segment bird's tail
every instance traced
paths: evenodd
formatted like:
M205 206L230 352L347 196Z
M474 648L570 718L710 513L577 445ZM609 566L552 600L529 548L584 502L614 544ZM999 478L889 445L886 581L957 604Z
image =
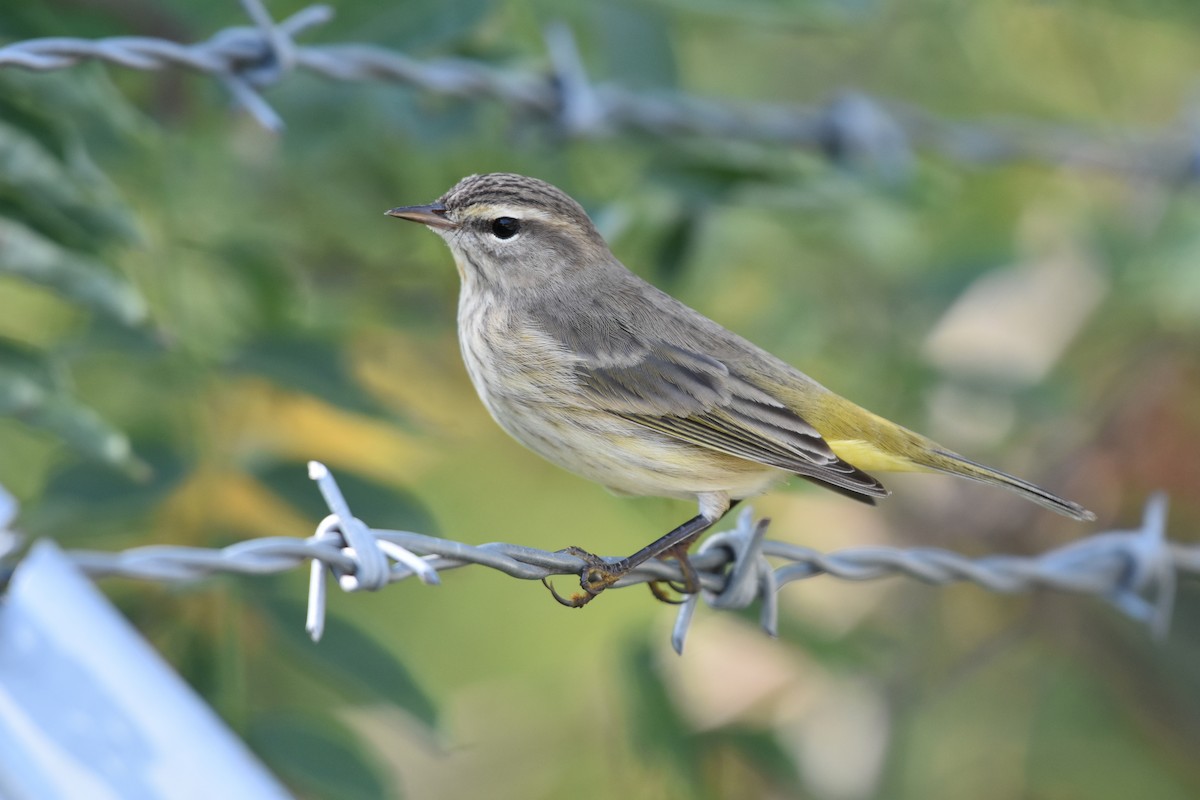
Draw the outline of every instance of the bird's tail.
M867 471L933 471L946 473L1006 488L1050 510L1081 521L1095 520L1093 513L1077 503L1063 499L1032 483L968 459L944 448L927 438L885 419L830 393L822 396L825 404L811 407L820 414L819 420L812 420L826 435L827 442L838 456L858 468Z
M1007 488L1046 508L1077 520L1090 521L1097 519L1095 514L1078 503L1061 498L1034 484L1001 471L970 460L953 452L936 448L929 448L913 459L921 466L937 471Z

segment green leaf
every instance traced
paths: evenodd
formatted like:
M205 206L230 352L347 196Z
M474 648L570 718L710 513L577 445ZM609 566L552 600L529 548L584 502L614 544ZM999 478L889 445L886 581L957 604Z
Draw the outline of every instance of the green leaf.
M64 381L60 366L42 353L26 346L0 339L0 414L16 415L27 412L45 402L48 395L61 389Z
M108 182L92 164L81 147L64 145L62 159L31 134L0 120L0 209L12 215L15 209L21 209L20 216L53 235L56 240L79 246L94 246L98 238L133 239L135 228L131 217Z
M1042 690L1032 726L1028 731L1029 755L1026 761L1028 785L1033 796L1073 795L1088 798L1142 796L1160 799L1196 797L1195 781L1190 774L1172 767L1174 760L1190 750L1178 745L1165 748L1155 729L1139 719L1146 712L1135 696L1124 703L1103 680L1103 670L1078 661L1054 663L1048 659L1039 671Z
M6 122L0 122L0 172L9 188L27 196L31 193L35 193L63 208L74 206L74 182L59 158L32 135Z
M0 217L0 270L52 288L71 300L108 315L130 326L146 319L147 308L144 300L134 287L99 262L89 257L63 248L27 227L13 220Z
M786 788L792 792L799 792L803 789L797 765L789 752L772 732L741 727L726 727L701 735L702 740L711 746L724 746L740 754L747 762L756 766L767 779L777 786Z
M357 382L347 369L344 355L338 342L296 337L264 337L249 344L230 365L233 370L252 373L266 377L281 386L299 390L323 399L343 409L379 416L383 410L368 394L360 389Z
M265 611L281 639L287 642L304 657L302 666L311 665L339 686L350 687L364 697L385 701L405 710L428 728L437 729L438 713L433 702L402 663L372 637L355 626L354 622L331 615L327 619L324 635L319 643L312 642L304 630L305 606L290 600L257 592L247 592L247 599Z
M674 52L674 41L668 17L658 9L646 4L636 6L619 3L604 3L594 5L595 30L601 40L605 62L606 73L603 77L630 89L644 89L660 91L674 89L679 81Z
M97 64L80 64L65 72L38 72L10 69L0 72L0 106L4 111L0 118L16 122L17 126L30 132L45 131L38 138L49 146L51 142L60 142L67 131L81 130L91 133L97 129L103 134L130 137L143 135L152 128L147 121L112 83L105 67Z
M779 631L779 638L803 651L806 657L812 658L828 668L843 671L853 671L873 668L887 663L894 655L896 644L886 633L866 624L849 631L832 634L820 626L807 621L797 615L782 615ZM748 610L745 614L745 621L752 625L756 623L757 610Z
M52 433L64 443L83 456L122 467L134 475L143 473L146 466L134 456L127 436L103 420L95 411L81 404L67 393L65 370L53 359L32 349L0 339L0 412L13 415L26 424Z
M677 775L691 783L693 796L704 796L701 778L703 771L702 754L698 739L686 721L679 713L668 691L658 667L654 662L654 651L644 639L634 643L627 654L626 666L629 688L627 695L630 705L630 735L636 751L646 759L656 758L667 761L674 769Z
M26 375L19 371L10 369L4 365L0 365L0 414L9 415L18 415L28 412L45 401L46 395L43 389Z
M326 797L341 800L375 800L382 797L396 796L396 787L388 785L379 768L361 747L356 746L357 736L331 716L292 712L260 716L251 723L246 735L247 742L282 778L307 797Z
M145 466L134 455L128 437L105 421L93 410L80 404L65 394L48 396L43 402L22 415L21 419L31 425L53 433L67 445L83 456L130 469L134 474L144 472Z
M90 538L96 529L103 526L129 527L136 518L151 511L176 487L186 474L185 466L178 454L160 445L146 444L138 447L139 463L144 468L134 476L129 471L99 467L93 462L74 462L56 471L45 485L40 502L22 514L22 527L33 535L50 534L59 540L70 539L78 532L81 537Z
M666 228L659 245L657 256L653 261L664 281L678 281L685 272L685 267L697 234L702 230L704 218L700 208L685 207Z
M453 3L404 2L384 4L368 4L361 6L367 14L366 18L358 22L358 39L388 42L387 46L401 50L443 54L453 45L466 39L478 28L492 6L487 0L459 0ZM344 17L354 13L354 8L348 8Z

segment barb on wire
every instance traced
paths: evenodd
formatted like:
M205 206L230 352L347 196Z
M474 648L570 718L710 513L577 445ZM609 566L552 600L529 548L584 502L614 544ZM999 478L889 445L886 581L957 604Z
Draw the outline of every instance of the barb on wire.
M1200 138L1182 122L1173 130L1122 131L1106 137L1081 128L1029 120L954 121L905 103L874 98L860 92L844 92L822 106L750 104L683 94L639 93L611 84L590 83L570 30L555 24L546 29L549 71L514 70L463 58L421 60L372 44L299 45L294 37L333 18L329 6L313 5L275 23L260 0L241 0L254 26L231 27L200 43L184 44L148 37L115 37L95 40L61 37L36 39L0 46L0 65L37 70L63 69L89 59L140 70L181 67L215 76L227 86L237 102L268 130L281 131L284 123L259 92L298 69L340 81L388 81L433 94L473 99L491 99L556 123L570 136L593 137L625 130L658 137L691 136L820 150L832 159L865 163L892 177L905 174L913 148L971 164L1032 162L1181 182L1200 178Z
M904 576L935 585L969 581L995 593L1018 593L1040 588L1099 596L1161 637L1166 634L1178 574L1200 574L1200 546L1171 543L1165 537L1167 502L1163 494L1149 500L1142 524L1138 529L1100 533L1036 556L992 556L974 559L941 549L854 548L826 554L797 545L766 539L767 520L754 521L751 510L742 510L733 529L710 535L691 559L703 589L681 606L671 641L679 652L700 600L717 609L739 609L761 602L761 624L770 635L776 631L778 589L792 582L821 575L858 581ZM270 574L311 564L307 630L314 640L320 639L324 623L327 578L333 576L344 591L376 590L414 576L428 585L440 583L439 572L471 565L485 566L519 579L535 581L558 575L578 575L586 564L576 556L504 543L473 545L418 533L370 528L354 516L327 467L311 461L310 472L332 512L308 539L273 537L250 540L219 549L159 545L133 548L122 552L71 551L69 555L78 566L93 577L120 576L170 582L193 580L217 573ZM683 581L676 563L653 560L614 584L616 588L652 581Z

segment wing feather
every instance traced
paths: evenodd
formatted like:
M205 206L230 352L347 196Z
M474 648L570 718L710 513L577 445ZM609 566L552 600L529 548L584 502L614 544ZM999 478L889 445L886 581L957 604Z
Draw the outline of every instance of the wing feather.
M865 498L884 497L888 492L875 478L838 458L816 429L749 379L733 372L728 365L707 355L665 342L641 343L641 349L616 355L581 357L575 368L580 385L598 407L660 433L706 448L765 465L783 469Z

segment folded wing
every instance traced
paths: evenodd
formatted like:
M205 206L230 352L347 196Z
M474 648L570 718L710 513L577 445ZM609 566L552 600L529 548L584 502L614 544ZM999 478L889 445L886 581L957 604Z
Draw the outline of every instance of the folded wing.
M867 502L889 494L878 480L837 457L817 430L774 397L715 358L666 342L638 342L639 347L613 354L582 357L574 369L587 397L599 408L666 435L739 458L789 471Z

